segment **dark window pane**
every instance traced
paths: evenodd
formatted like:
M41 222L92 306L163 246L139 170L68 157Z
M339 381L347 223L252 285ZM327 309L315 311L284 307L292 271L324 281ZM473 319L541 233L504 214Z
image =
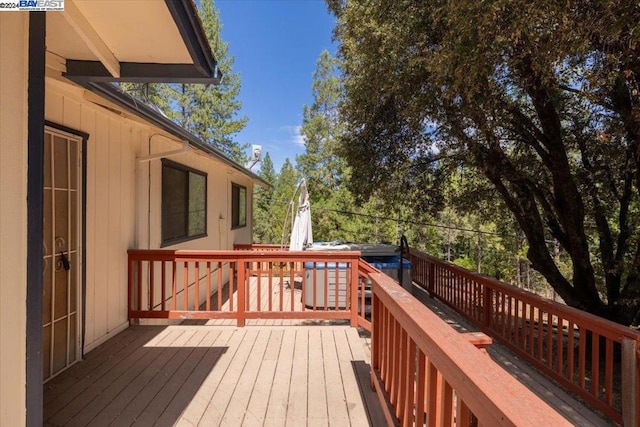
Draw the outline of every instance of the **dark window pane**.
M187 190L187 172L165 165L163 165L162 188L162 232L163 240L170 240L186 236L187 226L186 208Z
M232 228L234 228L238 226L238 206L239 190L237 186L233 185L232 188Z
M206 230L205 223L206 225L206 213L203 209L202 211L195 211L189 213L189 236L194 236L204 234Z
M246 226L246 188L235 184L232 184L232 228L237 228Z
M179 240L183 241L188 238L206 234L206 175L176 163L163 159L162 174L162 235L164 244Z
M238 225L241 226L246 226L246 188L242 187L239 190L239 206L238 210L239 214Z
M206 177L195 173L189 173L189 236L204 234L206 231Z

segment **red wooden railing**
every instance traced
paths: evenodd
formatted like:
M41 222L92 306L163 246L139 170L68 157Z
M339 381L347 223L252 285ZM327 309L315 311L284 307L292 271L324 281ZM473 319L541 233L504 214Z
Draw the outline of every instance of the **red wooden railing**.
M263 247L258 250L212 251L129 250L129 320L145 318L195 319L234 318L241 327L249 319L263 318L306 319L348 319L351 325L372 329L372 382L384 406L389 423L407 425L454 425L492 425L565 425L566 421L488 358L483 348L492 341L482 334L458 334L393 280L359 258L359 252L287 252ZM372 287L373 318L367 320L368 286ZM329 286L334 280L330 276L346 286Z
M130 250L128 254L129 272L129 319L157 318L176 319L236 319L238 325L243 326L248 319L349 319L352 326L362 326L370 330L370 324L366 312L366 272L361 271L365 263L360 259L360 252L293 252L273 250L195 251L176 250Z
M480 327L482 331L500 341L520 356L581 397L615 421L627 425L640 425L640 355L639 348L640 334L634 330L555 302L429 256L413 248L410 252L413 281Z
M507 425L532 426L560 426L571 424L488 357L485 352L475 347L468 336L458 333L389 277L381 273L370 273L373 286L372 382L381 401L389 425L467 426L474 425L490 426Z

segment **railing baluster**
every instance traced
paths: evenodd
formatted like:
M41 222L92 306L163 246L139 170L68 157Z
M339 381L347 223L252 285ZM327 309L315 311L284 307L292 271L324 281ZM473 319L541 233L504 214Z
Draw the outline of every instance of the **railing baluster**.
M336 263L335 272L335 278L336 276L334 287L334 294L335 307L334 307L337 311L339 308L339 304L340 300L339 293L341 280L340 279L341 274L340 273L340 269ZM347 271L344 272L347 273Z
M324 276L323 285L324 287L323 291L324 303L323 305L325 310L329 310L329 299L328 284L329 280L328 277L328 273L329 267L328 262L325 262L323 272Z
M408 345L408 349L405 363L407 367L405 371L407 379L405 399L404 416L404 426L414 426L415 389L416 380L415 375L417 371L416 362L416 346L414 341L407 335Z
M261 290L262 274L262 262L258 262L257 265L258 266L257 271L257 289L256 293L257 297L257 307L256 311L260 312L262 309L261 300L261 296L262 288Z
M549 368L553 370L553 333L554 329L553 324L553 315L551 312L547 312L547 318L546 341L547 350L546 357L546 363Z
M579 348L578 375L579 385L581 388L585 388L585 382L586 376L585 372L586 356L586 331L583 329L581 329L579 339Z
M207 265L206 270L207 268L206 277L206 294L205 307L206 311L211 311L211 294L212 296L211 287L211 262L207 262L206 265Z
M591 393L597 397L599 397L599 378L600 344L599 346L600 336L596 333L592 333L591 367L591 385L590 389Z
M273 311L273 274L274 270L273 268L274 264L271 260L268 264L268 287L269 295L268 304L268 308L270 312Z
M443 379L443 387L442 410L442 416L443 418L441 426L445 427L451 427L453 424L453 389L447 381Z
M535 355L534 354L534 335L535 313L535 308L533 304L532 304L530 305L529 306L529 314L528 318L529 324L529 335L528 340L529 342L528 347L528 351L531 356Z
M399 329L396 320L390 312L391 320L391 330L392 334L388 350L390 353L390 368L389 372L390 376L389 385L387 390L390 396L390 403L393 405L397 403L397 394L396 392L399 373L398 372L398 356L399 340L398 331Z
M574 325L570 320L568 323L568 338L567 349L568 347L567 356L567 363L568 363L566 376L571 382L575 382L574 373L574 357L575 335Z
M424 352L418 348L418 358L417 363L418 363L416 387L416 425L422 426L424 421L426 411L427 381L426 358Z
M177 308L176 303L177 305L177 263L175 262L173 263L172 264L172 303L171 305L174 312Z
M194 281L195 281L194 292L195 292L194 299L194 311L199 311L200 309L200 262L195 262Z
M283 301L284 287L284 280L283 265L281 262L279 265L279 311L283 311L284 299Z
M407 333L398 322L398 326L400 334L399 344L397 348L398 358L397 362L398 366L398 376L395 411L396 417L403 423L403 418L404 408L406 404L406 391L408 379L407 358L407 349L408 345L407 340Z
M217 263L217 305L216 310L221 311L223 307L222 299L223 289L223 266L221 263ZM229 277L228 298L231 302L232 295L232 291L230 288L231 286L233 274L231 270L229 273L230 279Z
M290 279L289 284L290 282L290 311L294 311L295 310L294 306L295 300L295 262L289 264L290 266L290 274L289 272ZM337 284L335 288L338 288Z
M348 307L351 313L351 327L358 327L358 307L359 275L359 257L353 257L348 265L349 267L345 272L345 274L351 273L351 278L347 277L346 281L347 285L345 291L345 300L349 299L349 305L345 304L345 308ZM362 304L362 310L364 310L364 304ZM364 295L364 288L361 293ZM363 316L364 318L364 311Z
M127 295L128 301L127 305L128 317L129 323L131 324L133 320L132 315L134 301L134 297L133 293L135 288L134 281L134 263L129 256L128 265L128 290Z
M543 359L543 353L544 333L544 325L543 320L544 312L540 309L539 308L538 315L538 352L537 357L541 362Z
M564 319L558 316L557 320L556 337L555 343L556 341L556 371L561 375L563 375L564 348Z
M437 426L441 425L442 415L442 379L436 367L428 360L428 393L427 426Z
M142 270L143 272L142 267L143 263L141 259L137 263L137 276L138 274L137 283L137 302L136 307L138 311L142 311Z
M245 314L245 294L247 278L246 275L246 261L242 258L237 261L237 269L238 273L237 284L237 326L241 327L245 325L246 321Z
M166 262L163 260L161 263L161 269L162 267L161 276L161 299L162 297L161 305L161 309L163 312L166 311Z
M187 311L188 309L188 293L189 283L188 270L189 266L187 261L183 262L183 269L182 275L183 273L183 310Z
M155 264L152 260L148 263L149 265L149 293L148 310L152 312L154 305L153 306L154 299L154 294L155 282L154 278Z
M613 363L614 365L613 356L613 341L607 338L606 343L605 370L605 400L607 404L611 406L613 403Z

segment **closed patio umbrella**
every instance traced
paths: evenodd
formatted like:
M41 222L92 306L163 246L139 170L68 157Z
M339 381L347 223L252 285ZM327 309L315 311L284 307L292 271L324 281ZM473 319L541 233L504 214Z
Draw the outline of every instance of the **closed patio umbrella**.
M292 251L300 251L311 245L313 242L312 228L310 208L309 195L306 186L306 182L304 179L299 186L300 192L298 206L291 234L289 250Z

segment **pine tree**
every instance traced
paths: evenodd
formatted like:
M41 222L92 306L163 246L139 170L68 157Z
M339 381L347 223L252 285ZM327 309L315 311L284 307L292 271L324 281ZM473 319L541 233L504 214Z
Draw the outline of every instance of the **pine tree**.
M274 243L279 242L280 236L275 233L275 224L274 219L276 219L275 210L276 206L274 203L274 191L278 177L275 171L273 163L268 152L266 153L261 163L261 167L258 175L271 185L271 187L263 186L257 187L254 193L254 227L253 234L255 243Z
M244 128L248 120L246 116L238 117L238 113L242 105L238 98L241 84L239 75L233 72L234 57L228 54L228 43L222 40L220 34L222 27L218 11L215 7L214 0L200 0L199 12L205 31L223 77L220 85L188 85L186 90L189 95L186 111L188 115L187 128L205 141L239 162L243 163L247 160L244 151L247 147L236 144L233 139L234 135Z
M272 217L273 231L277 240L273 243L281 243L288 244L292 225L292 219L295 214L293 203L297 200L293 200L297 185L298 179L298 175L291 161L287 158L280 169L274 190L272 202L272 207L270 211Z
M342 88L339 61L325 50L320 55L317 61L317 68L313 75L312 91L314 102L303 107L303 122L301 131L305 140L305 152L296 157L297 169L307 181L312 207L312 219L314 230L314 239L321 241L347 241L356 242L395 241L394 235L389 227L372 221L372 216L382 213L376 207L375 199L367 203L357 204L346 185L350 177L349 172L338 150L338 143L344 126L339 114L339 106L342 94Z
M338 104L340 99L341 89L339 73L339 63L329 52L324 50L317 61L317 68L313 75L312 89L314 100L312 105L303 107L303 122L301 130L305 140L305 153L296 157L297 168L308 181L308 186L312 202L327 198L344 179L344 166L336 150L337 141L341 131L338 113Z
M248 145L240 145L234 141L234 136L244 128L248 120L247 116L237 117L242 105L238 98L241 84L239 75L233 72L234 57L229 55L227 42L222 40L220 34L222 27L218 11L215 7L214 0L201 0L198 10L211 48L223 77L221 83L217 85L189 84L152 84L120 83L121 88L137 97L158 107L169 118L240 164L244 164L247 158L244 152Z

